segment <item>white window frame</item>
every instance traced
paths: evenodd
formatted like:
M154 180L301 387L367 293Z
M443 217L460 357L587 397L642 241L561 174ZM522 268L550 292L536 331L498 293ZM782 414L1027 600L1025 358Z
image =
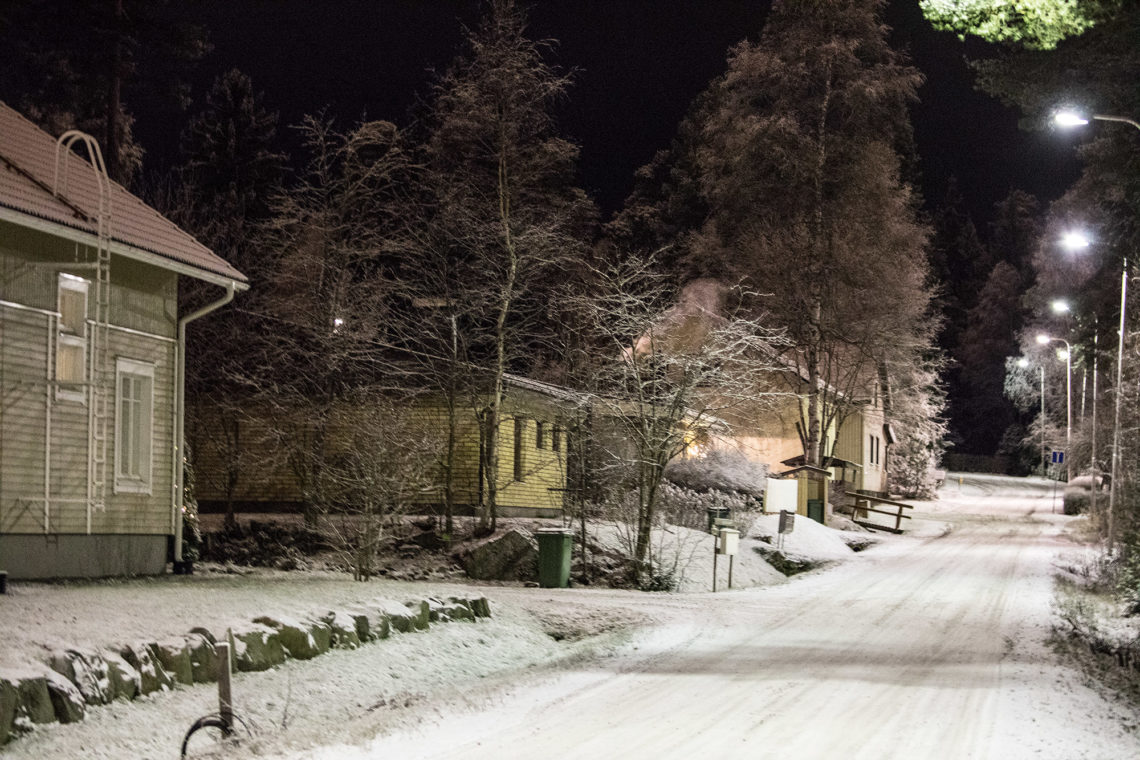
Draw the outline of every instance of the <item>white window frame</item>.
M154 364L120 357L116 359L115 408L115 424L114 493L152 494L154 439ZM124 378L128 377L146 380L144 397L138 400L142 405L136 410L144 415L143 434L136 444L142 448L136 453L140 464L138 473L123 474L126 457L131 453L124 450L123 417L127 408L123 395Z
M90 282L83 278L61 272L58 277L57 294L57 313L59 314L56 334L57 344L54 358L53 377L55 384L55 396L57 400L75 401L85 403L87 398L86 389L87 355L87 313ZM83 297L82 318L79 332L72 332L64 327L62 306L63 295L64 290L82 293ZM79 349L80 356L79 363L81 378L77 383L73 381L61 381L59 375L59 349L62 345Z

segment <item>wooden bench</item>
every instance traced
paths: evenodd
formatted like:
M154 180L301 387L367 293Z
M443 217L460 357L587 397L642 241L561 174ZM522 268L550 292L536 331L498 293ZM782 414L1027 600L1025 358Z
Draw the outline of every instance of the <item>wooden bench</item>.
M901 519L912 519L902 511L906 509L913 509L912 505L856 491L853 495L855 501L852 514L854 522L866 528L901 534ZM868 513L882 514L894 518L894 527L879 524L867 521ZM876 508L882 506L893 507L895 510L887 510Z

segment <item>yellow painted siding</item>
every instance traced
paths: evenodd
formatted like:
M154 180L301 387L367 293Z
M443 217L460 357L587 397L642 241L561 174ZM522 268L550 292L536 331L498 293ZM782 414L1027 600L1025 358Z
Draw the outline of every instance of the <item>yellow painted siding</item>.
M112 261L111 324L108 335L108 430L105 509L88 510L89 417L87 401L57 398L51 371L55 351L58 278L60 271L90 278L91 273L67 264L86 255L83 247L10 225L0 225L0 300L10 303L0 307L0 386L4 392L0 415L0 532L13 533L97 533L168 534L171 530L174 370L174 344L171 338L176 332L176 275L158 268L116 258ZM114 371L118 356L154 364L150 494L114 494L115 398ZM85 355L87 362L95 361L89 324ZM89 319L96 315L93 284L87 297ZM45 468L48 490L45 527Z

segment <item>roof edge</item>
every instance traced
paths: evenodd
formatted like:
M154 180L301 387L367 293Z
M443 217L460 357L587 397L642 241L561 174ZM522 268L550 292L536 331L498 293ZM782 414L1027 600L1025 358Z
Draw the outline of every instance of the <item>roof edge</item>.
M110 247L111 253L130 259L153 265L170 271L224 287L233 282L237 290L244 292L249 289L249 282L244 276L232 277L197 267L145 249L128 244L113 238ZM0 204L0 220L17 224L79 243L92 246L98 246L98 236L85 231Z

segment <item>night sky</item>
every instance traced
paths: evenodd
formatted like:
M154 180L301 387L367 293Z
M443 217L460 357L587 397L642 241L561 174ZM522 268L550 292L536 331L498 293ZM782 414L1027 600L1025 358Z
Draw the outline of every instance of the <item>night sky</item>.
M727 48L745 37L757 38L769 4L755 0L537 0L529 4L531 37L557 39L554 63L575 72L575 83L558 115L563 133L582 145L581 182L607 214L618 208L632 187L633 172L669 143L692 98L724 69ZM209 28L214 50L199 66L193 94L198 103L214 77L234 65L248 73L287 126L324 107L345 128L364 116L407 124L410 106L427 93L432 70L444 70L461 45L461 24L477 24L479 3L474 0L340 0L316 3L311 0L243 0L186 4L186 15ZM954 174L978 223L984 223L994 203L1015 186L1052 201L1076 178L1077 166L1069 137L1050 132L1019 131L1016 112L973 90L964 55L984 53L984 47L965 45L950 34L934 32L922 17L916 0L894 0L884 19L894 30L892 43L907 50L927 79L912 114L921 161L922 190L928 202L941 202L948 177ZM186 117L149 109L135 103L136 133L148 151L148 167L154 171L174 161L178 133Z

